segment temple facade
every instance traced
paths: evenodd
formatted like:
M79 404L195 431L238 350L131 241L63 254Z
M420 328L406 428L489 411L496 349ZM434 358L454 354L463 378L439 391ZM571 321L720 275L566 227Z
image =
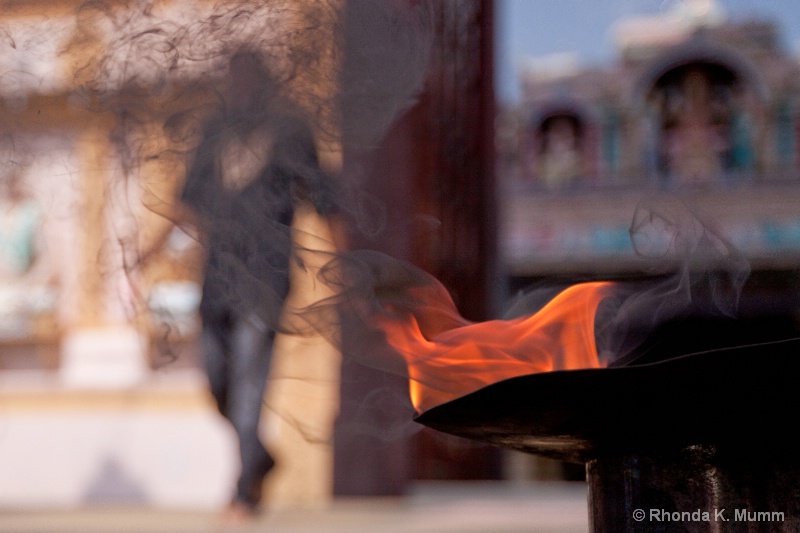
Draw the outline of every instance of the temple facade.
M522 102L507 114L500 142L500 174L508 194L503 236L504 254L512 273L520 275L571 269L623 270L635 261L628 234L635 203L644 196L667 193L680 195L719 223L719 229L759 267L794 265L800 246L800 214L786 200L800 190L800 63L782 44L779 24L766 20L727 21L715 3L706 1L681 3L681 8L664 14L620 20L611 30L618 50L616 61L604 68L581 69L569 55L541 61L522 73Z

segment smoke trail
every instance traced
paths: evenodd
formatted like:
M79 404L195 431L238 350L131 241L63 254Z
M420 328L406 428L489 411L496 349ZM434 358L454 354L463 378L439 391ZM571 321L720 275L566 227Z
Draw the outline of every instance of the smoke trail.
M638 356L636 349L658 326L675 319L685 317L735 317L741 293L750 272L749 262L737 249L714 229L712 223L704 220L681 200L674 197L654 197L642 201L635 210L630 231L633 248L650 266L651 281L621 285L614 300L606 310L608 318L597 324L598 344L605 353L607 364L620 365L632 362Z
M375 226L363 223L365 201L356 176L333 176L336 186L326 190L316 164L309 164L307 147L318 141L338 142L356 153L374 148L396 116L409 107L424 84L433 32L430 2L353 0L345 4L331 0L301 3L287 0L258 3L240 0L215 3L109 2L94 0L80 5L68 30L61 26L53 33L66 38L58 53L71 65L65 74L41 77L34 69L21 69L22 75L4 76L3 81L30 91L71 87L71 104L114 121L109 139L118 168L111 179L137 184L145 207L160 216L173 216L177 193L174 177L188 174L187 165L203 164L203 146L213 135L213 124L223 122L248 130L250 122L273 120L281 131L301 123L312 131L312 141L299 129L285 138L297 141L274 146L283 171L300 175L317 184L307 191L315 205L328 203L358 228ZM656 280L616 286L599 309L595 337L605 365L628 362L645 331L686 312L732 314L749 268L738 253L681 203L668 199L643 202L634 214L631 235L636 251L650 260ZM296 312L301 321L279 324L279 310L273 307L265 312L269 326L321 332L357 362L409 378L408 365L386 342L385 323L413 317L426 340L468 326L440 283L416 267L372 251L356 251L337 255L320 270L319 281L328 285L335 296ZM230 58L244 49L255 55L270 73L269 87L242 105L228 96ZM280 289L262 281L252 292L236 281L249 278L251 270L231 253L220 261L228 285L218 298L277 302ZM139 264L141 229L134 223L114 236L125 269L134 270ZM288 221L262 222L254 232L279 244L284 255L295 238ZM1 29L0 44L11 49L47 47L24 30ZM512 312L517 317L543 305L533 293L515 303ZM220 233L241 231L234 223L214 228ZM295 255L320 253L328 260L328 253L305 248ZM273 139L258 139L255 144L267 147ZM349 59L339 63L338 53Z
M70 16L15 21L2 28L0 44L14 51L1 77L5 101L24 110L25 95L69 93L70 108L113 123L109 133L110 160L104 195L109 205L130 219L129 224L115 226L101 254L115 256L106 274L123 267L125 276L133 277L142 262L148 229L140 221L148 213L177 222L179 184L203 139L203 132L216 115L231 115L230 102L225 102L228 62L238 50L251 50L271 72L273 94L256 97L249 109L239 109L241 116L264 114L263 107L285 106L281 113L308 125L316 144L347 142L350 151L364 151L376 144L394 117L408 107L424 82L428 49L432 33L429 2L357 1L348 3L330 0L316 2L276 1L167 2L90 0L78 6ZM363 207L374 203L359 191L357 177L338 175L337 210L360 228L380 226L380 215ZM289 226L261 228L283 242L291 237ZM8 135L13 138L22 115L9 117ZM303 155L283 153L283 166L293 166ZM306 166L289 170L307 175L312 172ZM344 53L356 59L343 64L339 58ZM230 270L242 274L242 265L231 263ZM315 196L328 194L312 187ZM343 113L353 118L342 122Z
M630 238L649 271L647 277L638 282L588 283L530 291L513 301L504 320L475 324L462 317L443 285L423 270L378 252L366 250L342 254L323 268L319 278L334 288L334 296L303 311L304 318L317 329L336 320L348 334L340 345L350 358L362 364L407 377L425 389L422 409L483 387L495 375L505 378L544 371L629 364L642 354L637 350L660 325L681 317L735 316L739 296L749 273L749 265L740 253L677 198L666 197L643 200L634 213Z
M68 114L93 133L66 145L100 155L89 162L96 203L108 214L93 227L101 236L89 252L102 276L102 313L114 320L152 318L157 364L174 361L173 335L180 332L163 312L153 316L147 282L141 279L155 248L150 245L164 236L168 245L178 236L200 265L208 244L184 211L180 198L184 180L194 166L204 164L201 147L208 146L216 128L222 138L227 130L247 131L253 123L269 122L274 131L297 127L298 134L283 137L302 141L271 146L283 171L315 183L297 195L315 205L334 204L329 210L348 223L348 231L375 234L383 224L380 204L362 191L363 176L354 173L340 174L311 161L308 146L329 144L353 156L376 147L396 116L409 107L426 80L428 51L433 33L431 2L394 0L314 1L272 0L189 1L91 0L52 20L32 18L0 28L0 46L14 53L0 54L0 85L7 108L21 113L5 117L10 146L23 139L21 124L32 111L25 106L43 94L65 99ZM220 280L226 283L217 298L232 306L270 301L261 315L266 326L302 335L313 331L302 320L279 320L283 288L253 273L254 266L231 253L221 258ZM288 220L267 221L256 212L256 223L245 239L271 240L282 260L261 259L259 268L270 269L287 258L311 271L314 262L329 260L308 235L299 235ZM407 394L393 385L376 389L360 407L359 429L384 438L407 434L410 424ZM229 69L232 56L243 50L253 53L269 73L270 87L240 109L229 96ZM71 225L83 224L86 163L80 156L69 166L70 178L58 184L71 190L60 199L75 198L68 217ZM68 269L83 262L86 248L80 226L75 239L60 239L71 244ZM339 313L318 328L338 343ZM216 226L220 242L226 233L236 235L243 227L234 219ZM245 167L264 163L250 158L248 163L228 164L229 174L247 174ZM83 272L68 273L80 293ZM261 138L254 143L268 151L275 138ZM18 162L25 150L13 150L5 161ZM246 160L259 150L239 150ZM280 271L266 278L284 278L288 272ZM112 307L107 301L113 298L126 301ZM185 243L189 237L199 240L193 246ZM176 224L182 231L164 232Z

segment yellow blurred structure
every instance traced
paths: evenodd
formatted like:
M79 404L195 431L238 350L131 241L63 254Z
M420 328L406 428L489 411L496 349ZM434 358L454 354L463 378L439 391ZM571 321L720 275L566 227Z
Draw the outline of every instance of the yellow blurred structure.
M202 84L179 100L163 88L97 87L103 57L117 45L111 25L135 14L184 21L207 16L212 2L172 0L154 1L151 12L133 13L142 6L100 2L20 0L0 2L0 175L17 172L42 209L43 229L35 260L50 273L36 281L49 291L51 305L35 307L33 313L13 315L20 324L0 333L0 507L71 506L127 500L159 506L213 507L225 505L236 474L235 438L211 403L196 354L197 310L203 250L193 238L172 224L173 202L184 172L181 140L170 137L160 121L187 107L201 107L213 95L212 86ZM271 498L282 507L325 504L332 496L331 430L337 407L339 357L335 349L320 338L282 337L277 344L263 435L280 461L267 487ZM294 82L316 104L332 100L334 76L298 76ZM331 242L325 222L310 212L296 220L300 234L317 242ZM340 170L341 153L326 124L326 135L319 135L320 159L331 173ZM307 273L295 272L291 299L297 305L320 296ZM292 36L292 26L307 24L303 0L284 5L283 31ZM319 68L334 70L333 25L320 28L319 38L332 48L320 50ZM170 233L163 248L140 270L137 254L165 230ZM134 155L120 148L120 135L137 135ZM148 107L147 120L136 122L136 106ZM145 69L131 76L146 85L150 73ZM332 107L315 111L333 117ZM200 67L196 79L210 79Z

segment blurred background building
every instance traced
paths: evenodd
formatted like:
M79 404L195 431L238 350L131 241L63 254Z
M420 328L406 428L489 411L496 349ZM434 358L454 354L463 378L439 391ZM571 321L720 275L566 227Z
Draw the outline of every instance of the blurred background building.
M472 319L490 316L494 252L492 181L492 121L491 1L438 2L432 10L436 21L433 57L424 94L375 150L364 152L364 143L378 142L360 124L372 96L359 100L360 85L337 79L334 46L343 40L343 76L361 76L364 69L379 67L385 35L362 25L372 9L370 2L289 2L250 12L247 3L161 2L152 5L70 1L46 2L2 2L3 50L0 54L3 205L4 209L0 353L0 506L68 506L117 503L211 507L225 506L236 473L235 437L214 409L199 362L197 309L203 251L194 238L176 226L160 252L141 269L136 260L152 236L172 224L172 209L184 164L180 134L193 131L190 123L161 127L168 117L210 106L221 81L223 46L194 42L210 59L189 65L152 61L170 55L166 34L196 20L246 20L220 39L262 38L270 31L309 37L303 42L281 42L294 72L289 90L302 106L317 106L319 155L330 172L362 174L362 185L388 206L389 225L402 220L401 229L380 243L355 241L413 261L442 277ZM339 393L339 354L315 340L283 338L273 366L264 434L279 462L267 486L271 506L324 504L335 494L402 494L411 478L497 477L496 452L430 436L386 435L397 419L359 420L365 394L374 394L370 371L344 365ZM340 142L324 118L338 99L337 83L356 94L356 106L342 106ZM391 395L408 396L405 379L382 376ZM439 219L445 232L412 222ZM401 15L417 4L385 3ZM314 69L304 70L301 55L314 53ZM343 36L326 33L339 24L354 27ZM371 64L365 48L380 60Z
M411 261L443 281L466 319L495 318L514 291L542 279L637 276L642 265L630 245L631 216L641 197L662 192L676 193L698 208L752 261L755 282L743 309L745 314L779 316L784 331L795 328L800 260L800 62L781 40L782 20L725 18L717 3L689 0L653 16L622 17L612 29L617 56L606 65L586 69L569 52L535 60L522 69L519 102L495 106L495 76L498 0L450 0L433 3L435 30L424 86L414 103L366 153L361 138L350 137L365 108L338 107L340 138L318 130L319 151L330 172L359 176L361 186L385 206L388 233L370 240L361 234L353 243ZM202 247L181 229L172 230L161 253L142 271L135 269L136 253L148 236L169 224L169 204L182 168L174 140L159 128L165 117L209 103L219 76L213 61L170 86L145 66L131 84L97 86L99 61L113 45L120 58L135 57L143 50L114 40L112 29L138 8L136 3L0 0L0 176L2 180L0 253L0 506L69 506L104 503L137 503L165 506L213 507L224 505L235 478L234 436L213 407L197 355L199 284ZM319 505L338 495L402 494L412 480L563 478L573 473L429 431L392 433L398 413L367 410L376 382L390 395L407 396L406 380L353 364L328 347L285 340L284 353L307 353L306 358L277 356L265 432L283 467L270 479L268 491L279 505ZM343 41L322 30L317 43L339 43L344 54L325 54L319 71L353 73L374 58L358 54L386 37L361 26L370 0L342 2ZM302 105L336 101L347 80L309 74L296 80L299 94L316 96ZM146 16L185 20L212 9L212 0L156 2ZM320 3L295 0L281 13L283 29L308 27ZM155 31L148 49L170 53ZM126 62L104 64L113 80Z
M0 336L0 469L0 505L15 507L58 507L121 502L185 506L217 506L224 500L234 471L232 435L215 415L195 356L200 248L186 235L176 230L153 266L133 279L131 251L136 250L138 236L160 223L146 204L144 181L126 171L125 155L113 138L120 122L86 85L98 79L99 63L112 39L110 21L124 13L124 7L96 2L4 2L0 10L4 39L0 54L2 175L4 185L13 183L20 193L3 197L3 254L23 254L16 269L3 271L2 332ZM170 169L139 168L154 183L170 181ZM23 226L21 202L37 215ZM124 92L122 87L98 88L108 97ZM155 371L169 360L175 364L165 371Z
M727 17L720 2L686 1L653 15L622 17L609 30L617 57L607 64L584 68L575 53L563 52L529 60L520 71L520 101L501 112L498 165L504 189L503 257L513 277L568 271L617 271L639 268L629 237L630 215L642 196L668 192L682 196L719 225L718 229L760 269L795 268L798 260L798 212L794 206L800 178L798 162L798 90L800 83L798 59L782 35L784 21L757 17Z
M800 60L797 54L797 18L767 13L764 6L746 2L688 1L640 4L641 12L631 11L611 1L596 9L621 14L601 31L598 12L565 9L565 21L545 33L564 36L538 55L516 60L517 91L509 91L506 81L497 121L497 177L500 202L500 262L505 270L509 295L541 284L600 278L630 280L657 274L664 265L636 254L631 237L634 213L639 202L668 194L680 198L717 234L732 243L747 259L752 271L738 303L739 330L714 320L691 320L670 327L670 348L682 353L725 345L797 336L800 252L800 211L796 200L800 192L800 100ZM506 8L535 24L536 9L510 2ZM542 11L545 26L555 13ZM524 23L513 23L519 33Z

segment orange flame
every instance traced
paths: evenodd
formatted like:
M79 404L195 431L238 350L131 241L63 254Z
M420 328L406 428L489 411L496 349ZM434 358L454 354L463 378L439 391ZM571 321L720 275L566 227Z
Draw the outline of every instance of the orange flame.
M419 413L494 383L513 377L547 371L601 367L594 339L594 320L598 305L608 295L613 284L609 282L590 282L571 286L560 293L536 314L511 320L496 320L472 324L460 317L455 323L452 316L443 320L434 310L431 316L425 316L425 312L404 314L403 320L379 318L379 326L384 332L390 346L404 356L409 374L409 391L413 405ZM417 294L423 302L426 296Z

